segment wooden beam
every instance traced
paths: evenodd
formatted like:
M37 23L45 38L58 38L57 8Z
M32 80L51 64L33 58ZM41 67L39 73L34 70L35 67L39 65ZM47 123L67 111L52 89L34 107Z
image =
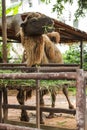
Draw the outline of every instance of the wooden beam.
M76 73L74 72L68 72L64 73L66 72L54 73L44 73L38 72L40 73L8 73L2 74L4 73L0 74L0 79L15 79L13 80L18 79L28 79L26 80L31 79L36 79L34 80L41 79L48 80L48 79L52 80L50 79L56 79L54 80L58 79L63 80L64 79L71 80L71 79L75 80L76 78Z
M76 110L74 109L70 109L58 108L44 107L41 106L40 108L42 112L48 112L61 113L73 114L74 116L76 114ZM32 106L22 105L13 105L9 104L8 105L4 105L2 106L6 108L10 109L8 108L13 109L18 109L29 110L36 111L36 106Z
M36 80L36 128L39 128L40 130L40 80ZM37 74L39 72L39 68L37 68Z
M3 62L6 63L7 61L7 49L6 45L7 41L7 30L6 17L6 1L4 0L2 0L2 32L3 44L3 48L2 52L3 56Z
M2 90L0 88L0 123L2 123Z
M80 44L80 67L82 70L83 66L83 41L81 39Z
M86 95L85 84L84 73L82 69L78 69L77 72L77 78L76 83L77 81L76 92L77 92L76 95L76 116L77 128L78 126L77 130L86 130L85 127L85 121L86 107Z
M39 130L39 129L27 127L21 126L17 126L8 124L4 124L0 123L0 130Z
M4 106L8 104L8 91L6 87L3 87L3 122L6 122L4 121L8 119L8 109L5 107Z

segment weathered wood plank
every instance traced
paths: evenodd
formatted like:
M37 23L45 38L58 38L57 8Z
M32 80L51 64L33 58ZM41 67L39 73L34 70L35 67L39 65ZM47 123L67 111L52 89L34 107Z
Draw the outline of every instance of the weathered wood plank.
M36 126L37 125L33 123L21 122L8 120L8 121L5 122L9 123L13 125L17 125L29 127L35 128ZM54 126L44 125L42 124L40 125L41 129L48 130L76 130L78 129L67 128L53 127Z
M2 54L3 58L2 58L4 63L7 63L7 45L6 47L7 39L7 30L6 17L6 0L3 0L2 3L2 33L3 41L2 50Z
M3 122L8 119L8 108L7 108L4 106L8 104L8 99L7 92L8 92L6 87L3 87Z
M36 80L36 107L37 105L36 110L36 127L40 129L40 80ZM37 68L37 74L39 72L39 68Z
M67 67L79 67L81 65L77 64L64 64L54 63L51 63L47 64L42 64L39 66L45 66L58 67L62 66ZM0 66L27 66L27 64L23 63L0 63Z
M2 90L0 90L0 123L2 123Z
M76 114L76 110L72 109L67 109L59 108L55 108L43 107L41 106L40 108L42 112L48 112L61 113L73 114L74 116ZM12 105L9 104L4 106L6 108L10 108L13 109L11 108L18 109L31 110L36 110L36 106L32 106L22 105Z
M42 72L74 72L79 68L77 67L53 67L49 66L51 67L39 67L39 71ZM36 67L28 67L24 66L26 67L22 66L18 66L14 67L14 66L11 67L5 66L1 67L0 66L0 70L21 70L25 71L34 72L37 70Z
M39 130L39 129L27 127L21 126L17 126L8 124L4 124L0 123L0 130Z
M74 72L68 72L64 73L66 72L54 73L42 73L38 72L40 73L10 73L0 74L0 79L42 79L46 80L51 79L49 80L54 79L68 79L68 80L72 79L76 79L76 73Z
M77 92L76 95L76 118L78 130L85 130L85 119L86 105L86 99L85 84L84 73L82 69L78 69L77 72L77 78L76 83L77 81L76 92Z

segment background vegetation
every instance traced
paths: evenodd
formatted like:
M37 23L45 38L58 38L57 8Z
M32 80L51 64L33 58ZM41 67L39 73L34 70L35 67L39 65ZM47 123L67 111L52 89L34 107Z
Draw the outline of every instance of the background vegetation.
M76 20L80 17L86 16L85 15L87 12L87 0L75 0L77 1L71 0L56 0L56 2L53 6L53 10L52 8L53 12L57 12L58 16L60 16L63 12L64 8L65 10L65 5L66 3L70 3L72 6L74 2L76 2L78 6L76 9L75 14L74 12L75 17L75 21ZM51 3L51 0L41 0L41 1L46 3L47 4Z
M80 65L80 45L78 44L74 44L70 46L69 45L69 50L68 50L63 54L64 62L65 63L69 63L74 64L75 63ZM87 70L87 46L85 43L83 46L83 69L86 70Z

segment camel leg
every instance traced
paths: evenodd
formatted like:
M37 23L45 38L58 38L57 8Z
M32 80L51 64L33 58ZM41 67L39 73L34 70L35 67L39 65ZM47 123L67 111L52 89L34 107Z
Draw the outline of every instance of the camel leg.
M47 91L45 90L40 90L40 106L44 106L44 98L43 98L46 93L47 95ZM42 111L40 111L40 124L44 124L44 121L42 115Z
M44 106L44 101L43 97L44 95L42 91L40 91L40 106Z
M66 86L64 86L62 91L63 91L64 94L68 102L69 108L70 109L74 109L74 107L70 101L68 94L68 90Z
M56 93L55 92L51 92L52 105L51 106L53 109L55 107L56 95ZM53 118L54 116L54 112L50 112L48 116L48 118Z
M17 95L17 99L20 105L24 105L25 95L24 94L24 90L23 89L19 89L19 91ZM23 121L27 121L28 122L29 121L29 117L26 111L27 110L23 110L22 109L21 114L20 120Z

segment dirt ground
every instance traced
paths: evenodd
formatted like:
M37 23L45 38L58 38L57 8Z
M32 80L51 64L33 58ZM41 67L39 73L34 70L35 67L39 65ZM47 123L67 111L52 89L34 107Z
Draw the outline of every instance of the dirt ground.
M69 128L76 129L76 117L73 115L60 113L58 114L56 113L54 118L47 118L47 117L49 113L43 113L43 117L44 119L45 125L55 126L61 128ZM56 108L68 108L68 104L65 97L62 93L59 92L57 95L56 100ZM20 111L22 110L10 109L9 108L8 118L11 120L15 120L17 121L18 120L19 122L20 118ZM10 104L18 104L16 97L17 96L11 93L13 92L9 93L8 102ZM30 119L30 123L35 123L36 121L36 112L34 111L28 111L28 112ZM51 99L49 94L45 96L44 97L45 105L48 107L50 107L51 103ZM36 98L34 94L32 97L32 98L26 101L26 105L35 105L36 101ZM74 95L73 97L70 93L70 97L69 95L71 101L74 106L76 105L76 99Z

